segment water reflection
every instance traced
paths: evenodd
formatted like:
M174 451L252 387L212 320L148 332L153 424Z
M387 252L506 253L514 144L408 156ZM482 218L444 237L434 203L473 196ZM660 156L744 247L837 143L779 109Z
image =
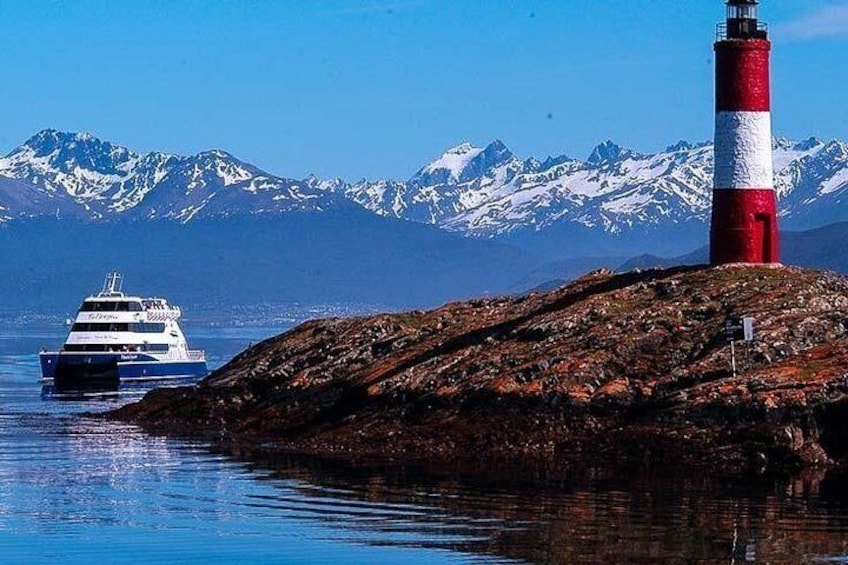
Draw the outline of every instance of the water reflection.
M42 399L56 401L81 401L104 400L123 397L128 400L137 401L148 391L159 388L169 388L194 385L200 381L203 377L193 376L181 376L158 379L147 379L136 382L115 381L107 384L102 382L82 383L77 383L72 387L57 388L51 379L42 379L41 395Z
M551 474L537 471L528 479L527 469L475 469L426 465L408 466L282 456L272 457L243 452L233 454L254 460L264 468L274 469L273 480L297 480L299 493L314 499L326 497L336 506L340 497L371 507L419 509L396 520L384 515L377 520L341 518L334 527L355 530L365 528L371 535L410 531L426 531L457 532L466 538L455 545L461 549L535 562L558 563L636 562L799 563L848 555L848 475L813 473L791 478L754 478L747 480L641 470L629 474L596 469L560 469ZM270 501L285 506L288 498ZM334 522L332 512L321 517Z
M0 555L8 561L90 561L93 555L110 562L207 561L428 563L508 560L548 563L636 562L641 563L800 563L826 558L847 561L848 477L838 474L810 473L791 478L759 478L743 481L695 473L682 474L646 469L515 468L492 462L483 467L306 458L237 450L219 451L208 445L148 436L136 428L81 416L81 412L111 409L127 401L120 397L58 402L40 400L36 344L10 345L0 340L0 435Z
M42 400L38 375L37 346L26 340L0 338L0 422L0 554L5 562L89 562L96 555L98 561L121 563L191 561L224 562L405 562L409 563L464 562L477 559L459 549L468 530L479 536L477 529L454 531L439 523L438 515L429 519L429 528L403 527L396 532L339 527L349 522L413 524L432 508L359 503L341 496L336 500L312 496L298 479L257 480L270 474L211 451L206 445L147 436L135 428L81 415L88 411L97 412L122 405L128 398L96 395L85 399ZM235 347L229 341L218 350Z
M479 542L485 543L499 526L491 521L473 523L430 504L391 503L359 499L347 492L306 484L300 478L268 473L211 451L207 445L185 443L147 436L134 428L71 415L51 421L51 415L21 415L8 423L20 432L13 456L0 458L0 529L35 539L55 540L114 531L131 543L146 545L153 533L191 553L204 550L202 544L225 537L225 547L240 555L255 555L254 543L293 543L297 539L313 550L326 551L327 544L379 548L439 549L480 552ZM341 562L358 562L370 554L360 549ZM429 562L435 556L422 552L414 562Z

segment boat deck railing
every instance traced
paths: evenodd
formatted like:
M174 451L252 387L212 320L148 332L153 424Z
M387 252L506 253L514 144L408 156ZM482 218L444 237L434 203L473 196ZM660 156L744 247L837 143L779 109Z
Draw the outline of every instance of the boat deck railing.
M181 311L179 307L170 307L166 309L160 309L150 308L146 309L147 319L150 321L167 321L179 319L181 316Z
M739 35L740 31L738 28L733 28L737 31L735 37L738 39L744 38L759 39L766 39L769 31L768 24L761 21L756 21L755 25L751 26L751 29L746 29L744 34ZM725 41L729 39L731 35L728 29L728 25L726 22L722 22L716 25L715 41L718 42Z

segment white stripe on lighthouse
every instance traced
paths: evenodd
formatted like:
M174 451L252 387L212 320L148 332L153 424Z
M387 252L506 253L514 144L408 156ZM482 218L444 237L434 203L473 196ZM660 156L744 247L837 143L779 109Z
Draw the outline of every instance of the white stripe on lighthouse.
M715 189L774 189L771 126L770 112L723 111L716 114L715 135L715 166L714 185Z

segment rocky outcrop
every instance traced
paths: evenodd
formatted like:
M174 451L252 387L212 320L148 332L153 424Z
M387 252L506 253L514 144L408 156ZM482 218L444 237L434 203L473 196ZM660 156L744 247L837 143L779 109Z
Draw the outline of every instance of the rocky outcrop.
M841 276L798 269L684 267L622 274L599 270L555 291L450 304L433 311L313 321L248 349L194 388L158 390L110 415L154 431L262 444L265 448L329 454L347 453L410 457L527 458L556 461L598 459L703 463L738 469L832 464L848 454L848 281ZM756 341L749 346L737 345L740 372L735 376L730 371L730 349L722 333L726 317L744 314L755 317Z

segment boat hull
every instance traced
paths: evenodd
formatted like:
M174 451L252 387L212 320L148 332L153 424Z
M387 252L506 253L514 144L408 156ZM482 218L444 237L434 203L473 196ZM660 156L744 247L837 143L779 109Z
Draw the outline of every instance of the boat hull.
M207 375L208 369L205 360L161 360L149 355L118 353L67 353L45 352L40 355L42 376L45 381L51 381L56 390L98 389L111 389L126 384L160 381L199 379Z

